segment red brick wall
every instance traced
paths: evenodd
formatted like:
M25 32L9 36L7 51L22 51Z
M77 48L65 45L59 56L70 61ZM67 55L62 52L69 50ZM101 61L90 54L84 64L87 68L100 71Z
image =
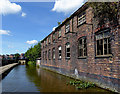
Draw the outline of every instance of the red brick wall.
M77 26L77 15L70 19L70 30L71 32L75 32L78 34L73 33L69 33L65 34L65 24L61 27L62 35L62 37L58 39L58 32L54 32L56 33L56 43L52 43L47 46L44 48L42 48L42 56L43 58L43 52L47 51L48 54L48 52L49 48L51 51L51 59L49 60L47 55L47 63L45 63L43 59L42 57L41 64L44 66L44 65L53 68L65 69L65 70L69 71L69 72L72 76L76 67L79 73L79 74L92 79L96 79L101 82L103 83L107 83L107 86L111 82L114 88L114 84L117 84L120 88L120 82L118 82L120 79L120 40L120 30L116 28L111 30L111 34L113 34L113 39L111 44L112 56L110 57L96 57L96 52L95 37L95 32L99 31L98 30L97 26L97 22L94 22L92 11L92 7L91 9L90 7L84 11L86 11L86 23L88 24L84 24L78 27ZM86 36L87 38L87 57L85 58L78 58L78 39L83 36ZM70 44L70 49L71 55L70 59L66 59L65 56L65 45L68 41ZM58 58L58 46L62 45L62 58L60 61ZM55 48L55 60L52 59L52 49ZM107 24L102 28L109 27L111 27ZM51 40L52 42L52 38L51 36ZM61 72L64 73L65 71ZM94 25L89 25L92 24ZM104 78L99 78L102 77Z

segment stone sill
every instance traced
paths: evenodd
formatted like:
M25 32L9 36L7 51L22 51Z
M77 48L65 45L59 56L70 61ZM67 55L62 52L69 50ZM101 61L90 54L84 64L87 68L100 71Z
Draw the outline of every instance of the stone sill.
M109 58L113 56L111 55L99 55L95 56L95 58Z
M86 57L78 57L78 59L86 59L88 57L84 56Z

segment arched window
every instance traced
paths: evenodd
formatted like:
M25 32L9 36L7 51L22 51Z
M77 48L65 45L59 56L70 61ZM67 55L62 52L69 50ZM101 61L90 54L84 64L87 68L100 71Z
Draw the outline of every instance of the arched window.
M50 59L51 55L50 49L49 48L48 54L48 58L50 61L51 57Z
M79 37L78 44L78 57L83 57L87 56L87 48L86 37L81 37L80 39Z
M58 58L61 59L62 58L61 55L62 49L60 45L58 48Z
M69 42L65 44L67 45L65 46L66 50L66 58L70 58L70 43Z
M52 57L55 61L55 48L53 48L52 53Z

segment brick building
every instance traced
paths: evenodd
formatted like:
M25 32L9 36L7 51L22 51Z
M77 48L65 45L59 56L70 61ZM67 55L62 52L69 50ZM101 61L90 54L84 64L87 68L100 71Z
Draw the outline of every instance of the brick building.
M117 92L120 92L120 32L118 28L118 27L110 29L109 21L101 27L98 27L97 22L93 16L93 9L86 4L85 4L81 7L68 18L62 22L62 24L58 26L55 30L42 40L41 45L42 43L41 60L41 66L65 75L70 76L76 78L76 77L83 80L87 81L91 81L105 88L108 88ZM77 74L75 73L77 70Z

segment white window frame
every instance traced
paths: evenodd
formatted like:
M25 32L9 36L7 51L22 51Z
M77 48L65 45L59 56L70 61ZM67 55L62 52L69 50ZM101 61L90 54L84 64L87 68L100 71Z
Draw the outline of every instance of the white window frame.
M60 45L58 48L58 56L60 60L62 57L62 47Z
M68 58L68 54L70 54L70 43L68 43L70 42L66 43L65 47L66 51L66 58L69 59L71 57L69 56ZM68 50L69 48L69 52Z

